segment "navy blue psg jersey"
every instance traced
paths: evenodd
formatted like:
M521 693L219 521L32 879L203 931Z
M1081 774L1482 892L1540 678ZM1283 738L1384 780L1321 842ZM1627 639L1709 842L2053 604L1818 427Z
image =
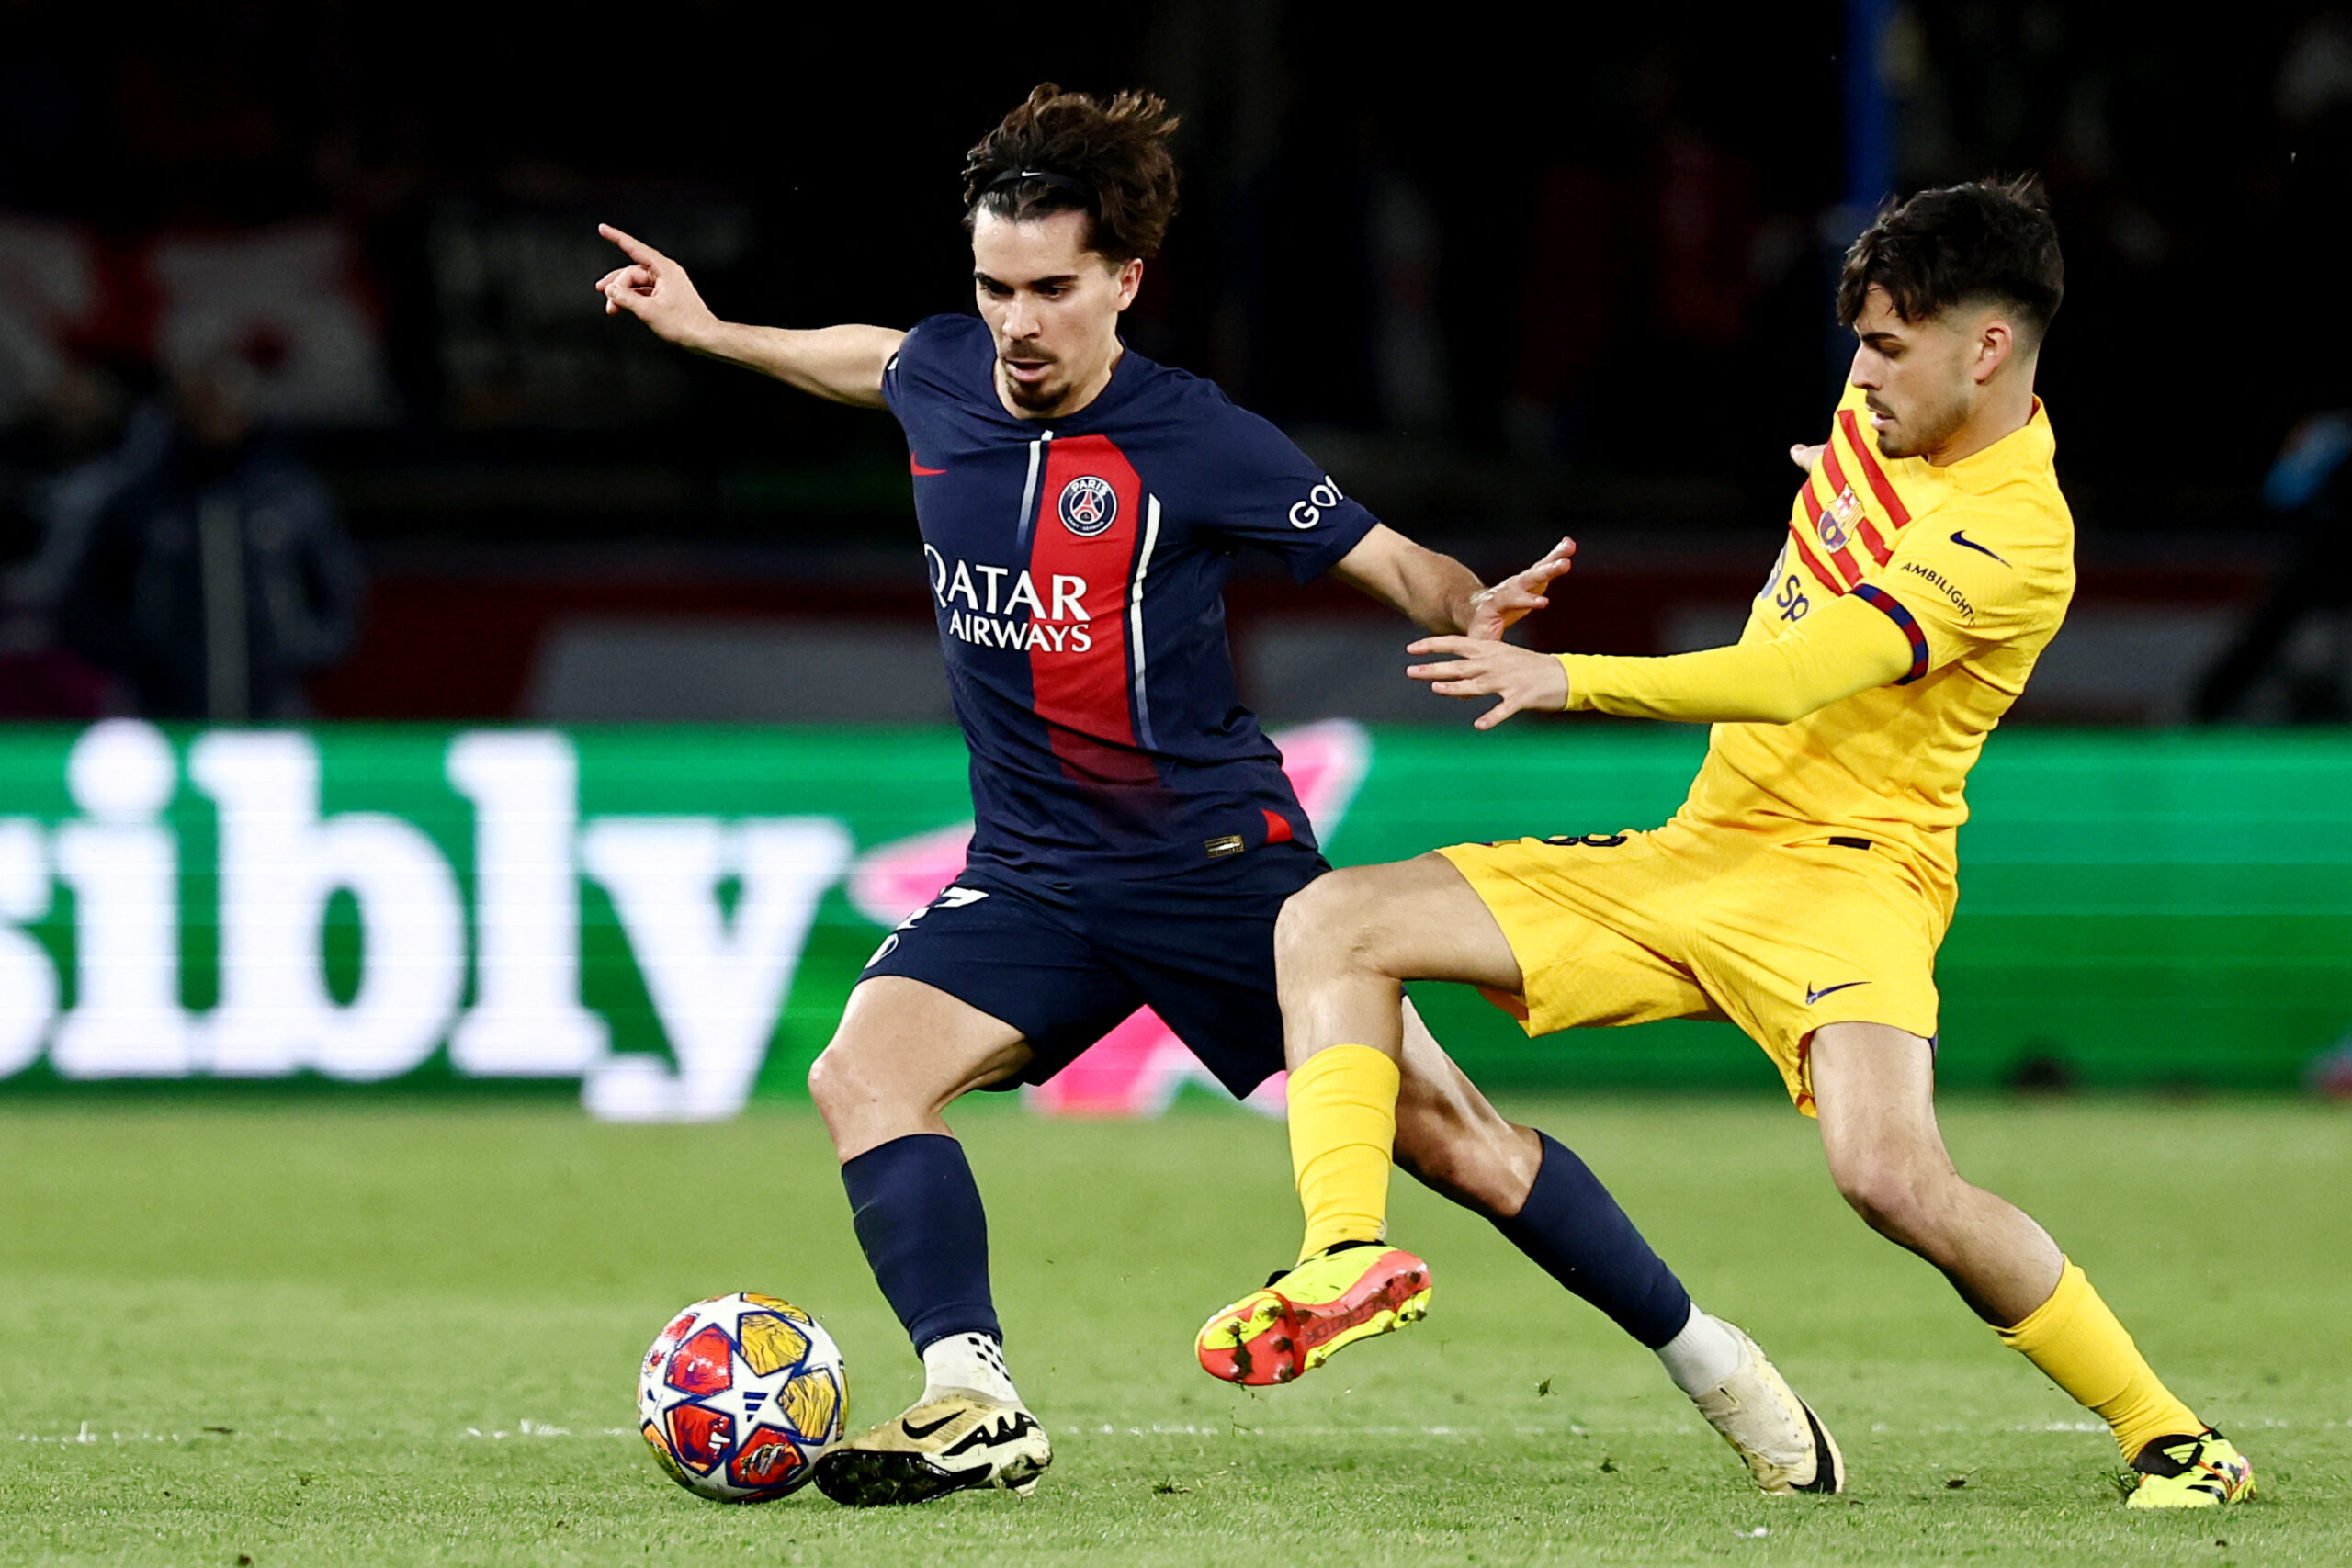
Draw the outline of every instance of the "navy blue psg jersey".
M1237 407L1212 383L1125 351L1104 392L1079 412L1053 422L1015 418L998 400L990 332L979 318L949 315L919 322L885 371L883 394L909 436L915 501L955 709L970 745L976 861L1078 875L1167 874L1285 840L1312 844L1309 826L1281 769L1279 754L1238 697L1220 596L1240 547L1271 550L1304 582L1338 562L1376 523L1272 424Z

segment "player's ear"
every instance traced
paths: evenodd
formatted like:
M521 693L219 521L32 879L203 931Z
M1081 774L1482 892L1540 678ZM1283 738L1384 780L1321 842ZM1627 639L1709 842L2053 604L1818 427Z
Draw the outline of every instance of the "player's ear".
M1974 363L1972 367L1972 378L1976 384L1984 385L2017 350L2015 330L2004 317L1993 316L1979 328Z
M1144 270L1144 261L1140 258L1130 258L1119 265L1114 276L1114 283L1117 292L1116 310L1123 311L1130 307L1137 295Z

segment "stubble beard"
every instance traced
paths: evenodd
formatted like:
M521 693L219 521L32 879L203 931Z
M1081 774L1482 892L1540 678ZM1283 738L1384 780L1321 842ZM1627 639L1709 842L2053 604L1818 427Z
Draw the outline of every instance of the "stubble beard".
M1066 376L1033 384L1020 381L1001 360L1000 384L1011 402L1025 412L1046 414L1056 412L1069 395L1071 384Z
M1894 429L1879 433L1880 450L1890 458L1925 457L1948 445L1967 423L1972 411L1966 385L1939 378L1928 378L1923 386L1913 388L1903 409L1865 400L1874 412L1881 408L1896 418Z
M1915 410L1909 416L1896 415L1897 422L1892 430L1878 432L1881 453L1890 458L1919 457L1939 448L1965 423L1965 409L1954 406Z

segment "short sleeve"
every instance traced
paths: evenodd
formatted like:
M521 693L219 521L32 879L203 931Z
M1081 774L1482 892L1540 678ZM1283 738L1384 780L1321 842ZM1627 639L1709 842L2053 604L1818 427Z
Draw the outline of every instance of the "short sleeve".
M929 321L918 322L903 335L898 347L883 367L881 389L886 407L904 423L910 389L920 373L917 367L931 342L925 331Z
M1269 551L1281 558L1295 581L1304 583L1326 572L1359 543L1379 521L1367 508L1346 495L1335 479L1268 421L1236 407L1217 394L1208 412L1199 467L1191 477L1191 506L1204 532Z
M993 359L985 324L975 316L946 314L925 318L908 330L883 371L881 389L885 404L903 424L924 405L956 402L969 397L957 381L971 382L972 361L984 355Z
M1915 659L1909 681L2001 644L2049 636L2064 615L2072 587L2071 531L2064 517L2038 505L2014 504L1946 507L1906 526L1884 570L1854 592L1894 620L1912 640Z

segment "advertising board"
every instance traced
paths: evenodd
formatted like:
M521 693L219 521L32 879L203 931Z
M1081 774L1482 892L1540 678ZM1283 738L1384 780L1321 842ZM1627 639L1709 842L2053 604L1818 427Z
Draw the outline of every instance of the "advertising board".
M638 1121L727 1117L756 1096L794 1097L868 955L954 878L969 829L963 747L954 731L616 727L567 731L389 727L175 731L119 719L85 729L17 728L0 735L0 1092L69 1092L102 1084L572 1085L594 1115ZM2031 1082L2146 1088L2281 1089L2352 1026L2352 737L2326 734L2019 734L1999 737L1970 786L1974 817L1962 833L1962 905L1939 965L1946 1086ZM1673 811L1704 740L1698 732L1541 725L1479 738L1329 722L1278 735L1302 797L1336 863L1400 858L1448 841L1646 826ZM1531 1041L1465 989L1417 989L1425 1016L1472 1074L1496 1089L1765 1089L1776 1081L1760 1055L1724 1024L1684 1023ZM1144 1114L1214 1087L1148 1012L1029 1100L1048 1113ZM1252 1099L1278 1111L1278 1080Z

